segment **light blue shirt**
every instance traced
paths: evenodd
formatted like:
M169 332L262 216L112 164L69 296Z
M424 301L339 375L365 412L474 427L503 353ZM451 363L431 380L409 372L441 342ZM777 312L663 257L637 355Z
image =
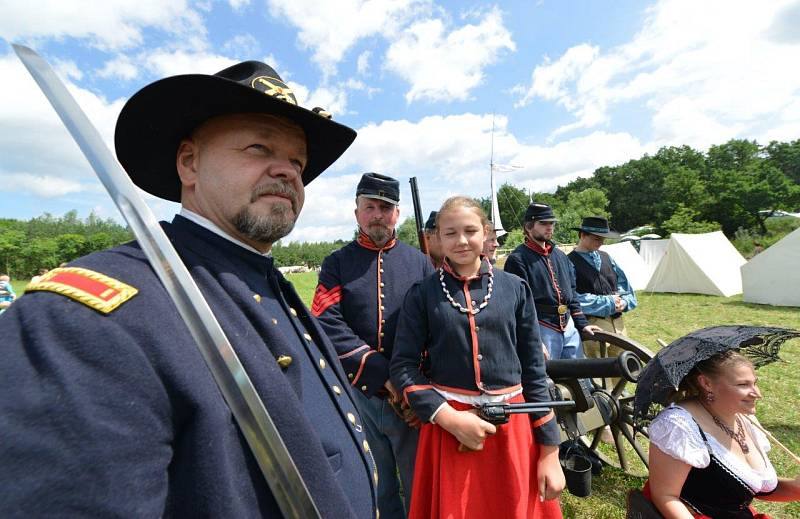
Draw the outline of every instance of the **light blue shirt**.
M578 298L581 308L586 315L598 317L608 317L616 313L613 295L602 295L587 293L578 293ZM617 286L615 292L627 303L623 312L627 312L633 309L637 306L637 300L634 292L630 287L629 283L626 276L613 259L609 256L611 266L617 277ZM597 270L600 271L601 263L601 259L600 254L596 251L587 252L575 251L584 259Z
M0 302L12 302L16 299L16 295L11 284L3 281L0 284ZM4 312L6 308L0 308L0 314Z

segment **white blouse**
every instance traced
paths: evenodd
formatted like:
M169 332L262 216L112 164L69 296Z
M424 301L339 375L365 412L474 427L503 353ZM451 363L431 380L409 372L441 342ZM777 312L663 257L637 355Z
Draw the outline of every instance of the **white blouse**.
M710 462L710 456L697 425L688 411L678 405L672 405L661 412L651 423L649 427L650 442L669 455L696 468L706 468ZM765 463L765 468L759 471L754 469L744 461L734 455L711 435L706 433L708 444L716 457L728 470L740 478L755 492L769 492L775 489L778 481L776 472L766 454L770 449L769 439L746 419L743 419L749 433L756 443L756 447L761 453Z

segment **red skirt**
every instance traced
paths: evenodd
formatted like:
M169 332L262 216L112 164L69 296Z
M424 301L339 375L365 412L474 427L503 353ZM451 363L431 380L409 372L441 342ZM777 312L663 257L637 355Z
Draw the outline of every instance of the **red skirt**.
M770 515L759 513L751 506L748 507L753 515L754 519L772 519ZM647 480L642 490L642 494L649 500L652 501L650 489L649 484L649 480ZM687 507L694 518L699 519L714 519L704 514L699 514L693 511L691 508Z
M539 447L533 440L529 416L522 414L511 416L509 423L497 427L497 433L487 438L481 451L459 452L457 439L438 425L429 423L423 425L420 434L416 460L409 519L466 519L507 518L562 519L559 499L540 502L538 493L537 466ZM450 406L458 410L471 409L470 405L449 401ZM510 401L515 402L524 401L521 395Z

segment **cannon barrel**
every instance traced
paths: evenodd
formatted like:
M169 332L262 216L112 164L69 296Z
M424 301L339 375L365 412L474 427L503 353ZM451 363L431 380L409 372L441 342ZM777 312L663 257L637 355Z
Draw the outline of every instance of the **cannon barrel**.
M556 380L583 378L606 378L619 377L631 382L636 382L643 367L641 360L633 353L629 351L623 351L619 356L604 358L566 359L550 360L546 362L546 372L551 379Z

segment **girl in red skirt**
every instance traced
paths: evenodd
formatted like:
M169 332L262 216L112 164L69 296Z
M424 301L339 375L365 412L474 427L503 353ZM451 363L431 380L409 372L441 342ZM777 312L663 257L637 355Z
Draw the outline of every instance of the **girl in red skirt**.
M393 384L422 421L411 501L410 518L562 518L558 498L566 482L558 460L559 429L552 411L528 415L512 415L509 423L497 427L477 417L475 408L483 403L549 401L543 355L530 288L519 277L494 269L481 253L490 225L478 203L467 197L448 198L438 213L436 229L447 259L437 273L414 285L407 294L400 314L390 370Z

